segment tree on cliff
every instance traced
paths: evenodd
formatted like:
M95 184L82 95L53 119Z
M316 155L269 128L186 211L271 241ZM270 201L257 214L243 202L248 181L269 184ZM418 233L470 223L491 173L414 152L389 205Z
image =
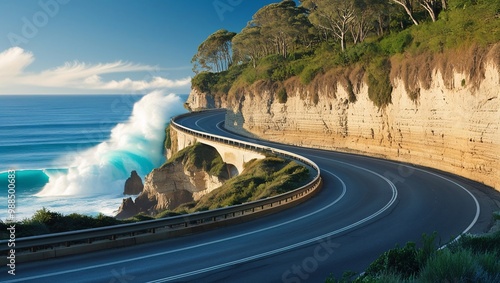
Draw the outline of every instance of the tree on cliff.
M417 0L418 5L422 7L429 15L434 23L435 22L440 11L442 10L446 10L448 6L447 0ZM413 0L391 0L392 2L402 6L412 21L415 25L419 25L419 21L415 18L413 10Z
M193 57L191 62L194 64L193 70L196 74L201 70L217 72L226 70L232 63L232 47L231 40L236 34L236 33L221 29L212 34L203 42L199 45L197 53Z
M442 9L446 9L447 5L447 1L445 0L440 0L442 1L436 0L418 0L419 4L427 11L431 18L434 23L437 19L437 15Z
M340 41L342 51L344 51L346 47L346 37L355 18L354 1L334 0L303 0L302 5L310 10L310 20L315 26L321 30L323 30L332 35Z
M410 0L390 0L393 2L403 7L410 18L415 25L419 25L419 22L415 19L413 11L412 1Z
M251 27L246 27L238 34L233 38L232 42L234 51L233 54L235 62L244 62L251 61L254 68L256 67L256 60L268 54L268 50L265 43L262 39L260 35L260 27L250 26Z
M262 57L273 54L281 55L286 58L291 51L300 46L307 46L311 41L313 27L308 18L306 9L297 6L295 2L291 0L285 0L278 3L268 5L258 10L246 27L233 40L235 54L240 61L253 61L255 66L255 60Z
M339 41L342 51L346 49L347 40L350 39L356 44L362 42L377 25L377 34L382 35L389 15L388 2L381 0L305 0L301 0L302 6L308 9L310 14L309 18L313 25L317 27L323 34L323 38L327 41L331 38L335 38Z

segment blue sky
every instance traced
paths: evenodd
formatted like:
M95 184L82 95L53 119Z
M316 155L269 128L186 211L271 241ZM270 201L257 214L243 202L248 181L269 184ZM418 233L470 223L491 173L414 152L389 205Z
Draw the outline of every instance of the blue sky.
M193 75L190 61L198 46L208 35L222 28L232 31L239 32L259 8L280 0L11 0L0 0L0 94L74 94L144 93L154 89L166 89L171 92L188 94L190 86L189 79Z

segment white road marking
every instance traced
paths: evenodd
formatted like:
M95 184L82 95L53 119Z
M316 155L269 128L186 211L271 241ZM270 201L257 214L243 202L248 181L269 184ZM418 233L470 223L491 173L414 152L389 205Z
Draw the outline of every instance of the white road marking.
M394 202L396 201L398 193L394 184L385 177L375 172L368 169L352 165L353 166L366 171L372 173L386 181L391 187L393 195L390 201L385 206L375 213L363 219L342 228L336 230L304 241L280 248L259 254L240 259L209 267L181 274L150 281L147 283L154 283L167 282L200 274L232 266L277 254L307 245L321 240L346 231L362 224L378 216L391 207ZM342 182L343 186L346 184L338 177L332 173L326 170L322 170L334 176Z

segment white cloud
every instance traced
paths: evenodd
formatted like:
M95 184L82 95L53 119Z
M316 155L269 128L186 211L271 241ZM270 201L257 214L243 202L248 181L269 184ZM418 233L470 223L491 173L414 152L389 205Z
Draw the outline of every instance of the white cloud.
M152 74L162 70L158 67L146 65L136 64L120 61L110 63L88 64L76 61L72 62L68 62L61 66L36 73L31 73L24 71L34 60L33 54L18 47L14 47L0 53L0 84L3 89L11 93L16 89L25 89L31 87L43 87L51 89L71 89L80 90L84 89L114 91L138 91L155 89L176 88L187 87L190 83L189 77L178 80L172 80L159 76L146 75L150 79L136 80L127 77L120 80L112 80L106 81L102 79L102 75L110 74L140 72L148 72Z
M21 48L17 47L13 47L4 51L0 54L0 80L7 77L11 78L16 76L22 73L24 69L34 61L33 54L30 52L26 52Z

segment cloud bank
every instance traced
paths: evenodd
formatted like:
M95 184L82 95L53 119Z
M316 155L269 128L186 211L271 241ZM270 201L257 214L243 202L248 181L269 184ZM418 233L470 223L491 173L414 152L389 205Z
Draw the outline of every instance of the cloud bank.
M7 93L18 92L15 90L29 89L35 87L42 87L53 90L56 89L88 90L112 92L135 91L146 91L154 89L169 89L180 88L189 86L191 78L189 77L177 80L173 80L160 76L153 75L163 70L157 67L146 65L136 64L120 61L110 63L88 64L79 61L67 62L61 66L35 73L27 72L26 68L34 62L35 58L33 54L19 47L12 47L0 53L0 93ZM134 80L128 77L118 80L106 80L101 76L109 74L130 73L136 73L141 72L146 74L142 80Z

